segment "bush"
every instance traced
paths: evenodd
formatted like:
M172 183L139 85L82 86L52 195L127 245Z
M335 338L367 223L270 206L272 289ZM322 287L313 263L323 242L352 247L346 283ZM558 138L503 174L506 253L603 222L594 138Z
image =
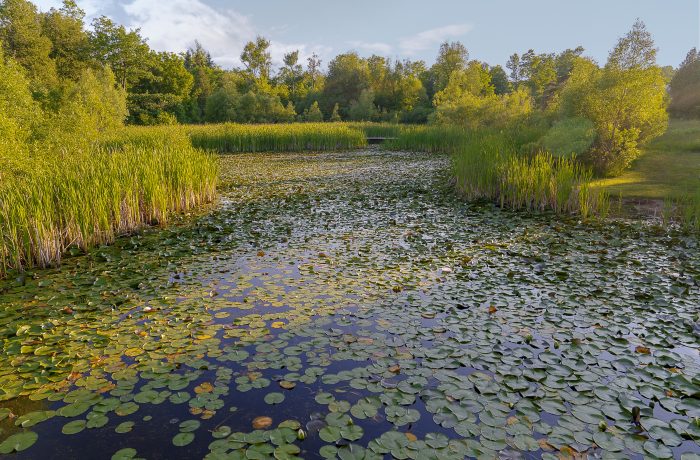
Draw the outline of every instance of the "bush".
M567 118L557 121L540 141L540 145L542 149L556 156L579 156L589 151L596 139L596 135L595 126L592 121L582 117L577 117L573 118Z

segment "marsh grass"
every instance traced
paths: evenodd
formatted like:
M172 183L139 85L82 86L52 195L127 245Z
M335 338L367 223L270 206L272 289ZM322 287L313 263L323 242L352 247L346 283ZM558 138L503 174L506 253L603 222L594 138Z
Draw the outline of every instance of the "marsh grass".
M592 172L570 157L556 157L548 153L523 154L519 150L520 144L528 137L521 134L512 135L506 131L484 130L476 132L453 128L429 127L415 127L405 130L396 140L389 143L387 147L394 149L452 153L454 177L458 191L471 200L485 199L493 201L504 207L520 210L552 211L556 213L577 214L583 217L606 215L609 208L607 195L602 191L591 188Z
M23 164L4 176L0 186L0 276L11 270L50 266L59 263L63 254L72 246L85 250L92 246L112 242L117 235L133 231L146 225L167 223L170 213L184 211L213 199L216 193L217 167L216 158L192 147L184 132L172 131L167 135L126 130L87 150L63 152L37 153L27 157Z
M347 150L364 147L366 143L366 138L362 130L352 127L344 123L305 123L248 125L227 123L227 124L192 126L187 128L194 147L224 153L255 152L285 152Z

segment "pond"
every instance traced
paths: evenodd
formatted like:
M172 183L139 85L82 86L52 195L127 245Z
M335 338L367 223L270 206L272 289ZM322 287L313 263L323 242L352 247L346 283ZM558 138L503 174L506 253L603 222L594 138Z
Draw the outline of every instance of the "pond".
M60 269L38 271L0 283L0 333L4 352L0 364L0 453L10 458L288 459L305 458L377 459L548 458L586 456L593 458L700 457L700 259L697 239L669 233L639 222L583 223L550 215L532 216L464 202L452 194L448 156L369 151L316 154L259 154L222 157L221 201L203 214L184 217L174 226L121 238L113 245L67 259Z

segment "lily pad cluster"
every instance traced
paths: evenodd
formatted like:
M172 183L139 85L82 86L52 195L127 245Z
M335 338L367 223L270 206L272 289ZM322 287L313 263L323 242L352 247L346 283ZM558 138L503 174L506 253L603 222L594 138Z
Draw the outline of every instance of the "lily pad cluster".
M354 153L241 155L222 158L223 196L219 206L166 229L121 238L115 245L67 260L61 268L20 275L0 285L0 453L28 459L42 448L69 456L91 447L111 458L270 458L413 459L611 457L697 459L700 452L700 254L697 239L662 231L642 222L581 223L561 217L525 215L462 202L449 188L449 158L432 155L371 151Z

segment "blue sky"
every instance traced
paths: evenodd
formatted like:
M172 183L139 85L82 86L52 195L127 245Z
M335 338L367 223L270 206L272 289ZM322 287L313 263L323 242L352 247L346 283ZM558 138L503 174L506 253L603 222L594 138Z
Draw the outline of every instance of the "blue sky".
M636 18L642 19L652 33L659 49L659 64L677 66L691 47L700 47L700 0L419 0L168 0L78 0L78 4L92 17L104 14L130 27L140 27L152 47L159 50L182 51L199 39L222 67L238 66L238 57L245 42L260 34L271 40L273 59L278 63L285 52L296 49L305 57L316 51L326 63L335 55L352 49L364 55L378 54L393 58L423 59L429 64L433 62L440 43L445 40L460 40L470 51L471 57L495 64L504 64L510 54L532 48L539 52L557 51L582 44L588 55L603 63L619 37L629 29ZM60 0L36 0L41 10L60 5Z

